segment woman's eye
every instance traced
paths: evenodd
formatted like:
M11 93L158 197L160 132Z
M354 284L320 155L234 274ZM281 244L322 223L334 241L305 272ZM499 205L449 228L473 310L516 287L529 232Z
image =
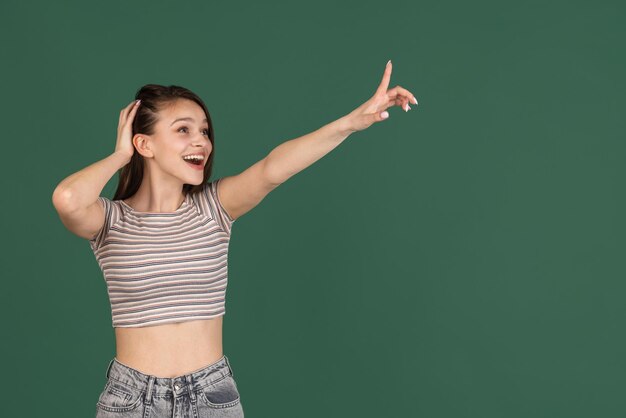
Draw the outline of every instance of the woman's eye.
M209 132L208 133L208 129L205 129L203 130L204 134L208 136ZM183 129L187 130L189 128L185 127L181 127L178 129L179 133L181 129Z

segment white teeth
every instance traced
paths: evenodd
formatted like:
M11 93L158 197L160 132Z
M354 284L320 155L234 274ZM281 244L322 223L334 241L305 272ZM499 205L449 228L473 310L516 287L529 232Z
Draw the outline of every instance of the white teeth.
M204 156L202 155L186 155L188 156L184 156L183 159L188 160L194 159L197 160L203 160L204 158Z

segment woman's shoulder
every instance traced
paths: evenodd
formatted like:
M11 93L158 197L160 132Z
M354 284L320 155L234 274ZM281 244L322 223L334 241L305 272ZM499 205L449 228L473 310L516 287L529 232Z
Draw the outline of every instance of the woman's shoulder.
M221 178L219 178L209 182L205 182L199 190L191 195L194 202L198 207L201 213L215 220L229 235L233 221L223 207L219 199L217 191Z

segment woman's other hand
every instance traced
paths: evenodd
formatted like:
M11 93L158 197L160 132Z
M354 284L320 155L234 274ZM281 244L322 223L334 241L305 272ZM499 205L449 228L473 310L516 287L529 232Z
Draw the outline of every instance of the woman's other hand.
M120 153L128 157L129 161L134 152L134 146L132 142L132 125L136 112L139 107L140 99L131 103L120 111L119 121L117 133L117 141L115 151L116 153Z
M406 113L411 109L408 102L417 105L417 100L411 92L399 86L393 88L388 90L392 69L391 59L387 64L382 80L374 95L370 99L346 116L347 124L347 129L354 132L366 129L374 123L379 122L388 118L390 114L385 110L394 105L401 106Z

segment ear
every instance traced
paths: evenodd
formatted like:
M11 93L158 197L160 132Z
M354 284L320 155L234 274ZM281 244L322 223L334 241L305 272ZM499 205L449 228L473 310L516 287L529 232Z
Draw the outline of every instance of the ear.
M136 134L133 138L133 144L138 153L144 157L153 157L153 153L150 147L150 141L151 139L149 135L141 134Z

